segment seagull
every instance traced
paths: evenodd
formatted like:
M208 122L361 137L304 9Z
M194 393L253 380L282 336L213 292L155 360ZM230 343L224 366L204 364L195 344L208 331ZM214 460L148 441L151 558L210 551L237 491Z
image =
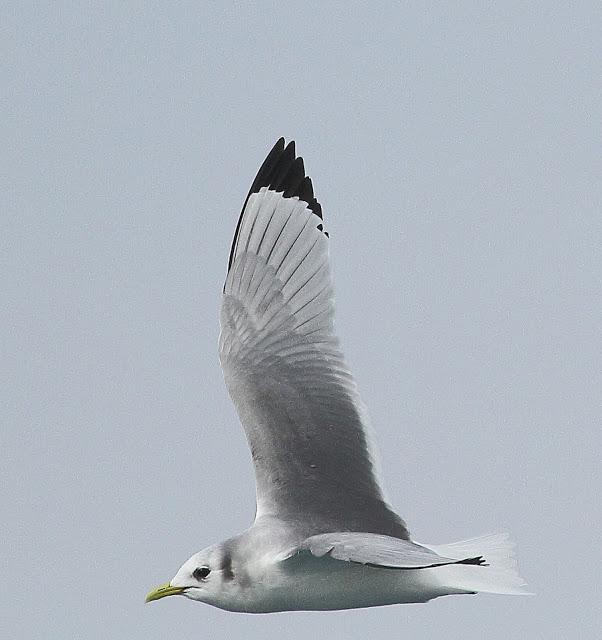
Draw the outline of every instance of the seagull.
M444 595L478 593L525 594L524 583L517 572L512 543L506 534L496 534L444 545L422 544L411 540L407 525L388 503L379 476L377 456L368 416L335 334L333 290L329 258L329 236L324 227L322 211L295 145L280 138L269 152L251 186L239 218L230 251L220 317L219 357L227 387L245 432L254 465L256 485L256 515L252 526L242 533L198 552L183 564L171 581L148 593L147 602L178 594L228 611L258 613L300 610L337 610L405 603L422 603Z

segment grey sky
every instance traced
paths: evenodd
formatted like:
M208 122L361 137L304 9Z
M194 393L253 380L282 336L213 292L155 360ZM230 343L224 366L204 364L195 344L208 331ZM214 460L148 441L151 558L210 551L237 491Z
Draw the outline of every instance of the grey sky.
M16 3L2 10L2 289L1 482L2 560L1 636L17 638L367 638L599 638L600 425L601 197L600 4L588 3L374 3L74 3ZM296 140L328 219L335 279L338 331L375 425L390 498L418 540L437 543L508 529L517 542L521 571L538 597L452 597L421 605L325 614L305 613L252 616L230 614L180 598L144 606L145 592L171 576L192 553L247 527L254 513L253 475L245 439L224 387L217 359L218 307L230 242L242 201L263 156L280 134Z

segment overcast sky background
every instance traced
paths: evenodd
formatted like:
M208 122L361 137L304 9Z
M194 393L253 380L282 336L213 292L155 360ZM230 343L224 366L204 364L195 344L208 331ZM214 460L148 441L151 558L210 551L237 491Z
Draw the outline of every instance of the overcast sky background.
M6 638L246 638L562 639L599 637L600 605L601 174L600 3L430 3L18 2L2 9L2 264L1 501L3 586L0 601L0 633ZM222 381L217 357L218 309L231 238L246 191L267 151L280 135L295 139L320 197L331 236L339 334L377 432L390 499L419 541L440 543L507 529L517 542L521 571L537 597L451 597L420 605L331 613L231 614L178 597L144 606L147 590L171 578L191 553L248 527L255 511L251 456Z

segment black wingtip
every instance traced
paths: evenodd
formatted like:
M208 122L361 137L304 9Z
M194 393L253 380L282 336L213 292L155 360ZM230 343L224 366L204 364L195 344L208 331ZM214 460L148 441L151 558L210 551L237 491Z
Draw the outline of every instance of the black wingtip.
M244 202L241 214L239 218L231 247L228 264L228 270L230 270L234 257L235 249L245 207L251 194L259 192L261 188L266 187L277 192L282 192L285 197L296 197L307 203L307 207L322 220L322 209L314 194L311 178L306 175L303 158L296 156L295 142L291 140L287 145L284 137L280 137L273 146L260 167ZM328 233L324 231L322 226L323 233L328 237Z
M476 557L472 557L457 561L456 564L462 564L482 566L489 566L483 556Z
M303 158L296 155L296 149L295 140L290 140L287 145L284 137L280 137L274 145L260 168L247 197L265 187L284 194L284 197L296 197L307 203L309 209L313 211L318 217L322 217L321 207L314 194L311 179L306 175Z

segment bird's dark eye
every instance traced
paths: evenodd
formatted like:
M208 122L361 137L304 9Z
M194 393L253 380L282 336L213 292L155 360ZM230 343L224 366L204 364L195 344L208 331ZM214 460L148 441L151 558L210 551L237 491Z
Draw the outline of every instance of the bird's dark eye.
M202 566L204 567L199 567L194 570L192 576L198 581L199 581L206 578L210 573L210 569L208 567Z

